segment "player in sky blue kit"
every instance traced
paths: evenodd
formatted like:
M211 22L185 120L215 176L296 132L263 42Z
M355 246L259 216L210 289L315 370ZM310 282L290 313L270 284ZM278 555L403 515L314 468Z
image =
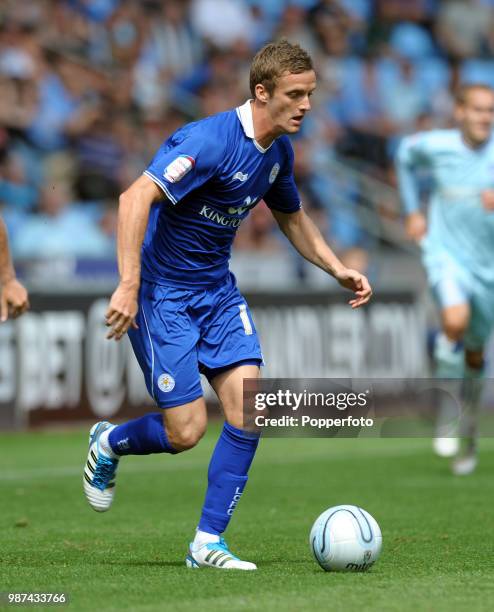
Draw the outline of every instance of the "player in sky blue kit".
M405 138L400 145L397 157L397 167L400 191L407 217L406 226L408 236L421 244L429 282L441 312L442 331L436 340L434 353L436 374L439 378L464 379L463 394L465 417L463 421L463 449L445 414L440 420L434 445L436 452L443 456L457 455L452 467L456 474L468 474L476 467L476 416L481 394L485 344L494 325L494 142L491 136L494 117L494 91L481 83L462 86L458 94L456 113L459 129L424 132ZM433 182L430 206L427 221L421 210L416 170L421 167L428 168Z
M247 305L227 267L236 230L252 208L263 198L291 243L301 254L356 294L349 302L353 309L368 302L372 291L365 276L342 265L327 245L318 230L303 211L292 174L293 152L287 134L298 133L317 81L310 56L298 46L284 41L267 45L253 58L250 81L253 98L240 107L184 126L166 140L142 176L120 197L118 241L119 285L112 297L107 314L108 337L118 339L128 332L149 391L161 410L116 427L102 421L91 429L89 452L84 472L84 489L90 505L97 511L108 511L113 499L115 471L122 454L177 453L194 447L206 429L207 415L199 375L204 372L218 397L226 420L209 465L207 491L197 530L186 560L187 567L256 570L256 564L238 559L228 548L222 536L243 493L259 439L258 433L244 428L243 409L243 378L258 378L262 357L258 337Z

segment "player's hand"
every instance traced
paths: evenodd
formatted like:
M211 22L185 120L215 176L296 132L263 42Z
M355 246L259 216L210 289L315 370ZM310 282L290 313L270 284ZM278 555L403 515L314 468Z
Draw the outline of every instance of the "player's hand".
M415 212L408 215L405 222L405 230L408 238L418 244L425 235L427 231L427 222L425 217L422 212Z
M106 337L108 339L115 339L117 342L127 332L130 327L138 329L135 318L138 311L137 288L132 288L120 283L111 298L109 306L105 317L107 327L111 328Z
M348 302L353 309L357 308L367 303L370 299L372 295L372 290L368 280L364 275L357 271L348 268L344 268L335 274L336 279L340 285L354 292L356 297Z
M494 189L487 189L489 190L484 190L481 194L481 199L484 209L490 212L494 210Z
M16 278L12 278L4 284L0 290L0 318L1 322L5 322L9 316L16 318L25 312L29 307L28 294L25 288Z

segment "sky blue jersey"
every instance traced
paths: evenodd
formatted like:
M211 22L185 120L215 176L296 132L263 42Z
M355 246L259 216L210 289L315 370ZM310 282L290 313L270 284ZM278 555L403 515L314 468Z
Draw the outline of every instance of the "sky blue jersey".
M485 211L480 196L485 189L494 189L494 139L490 140L480 148L473 149L466 145L459 130L436 130L417 134L403 139L397 153L397 171L401 198L407 215L420 208L416 170L421 166L429 169L432 180L432 190L428 216L428 231L423 245L426 257L433 257L445 251L480 278L490 283L494 282L494 212Z
M227 277L232 242L239 226L251 210L262 198L271 209L291 214L301 208L300 198L293 179L293 150L287 136L278 137L266 150L255 141L251 105L249 101L238 108L183 126L165 141L144 173L158 185L164 194L164 200L153 205L142 249L142 277L149 282L181 288L199 288L213 286Z

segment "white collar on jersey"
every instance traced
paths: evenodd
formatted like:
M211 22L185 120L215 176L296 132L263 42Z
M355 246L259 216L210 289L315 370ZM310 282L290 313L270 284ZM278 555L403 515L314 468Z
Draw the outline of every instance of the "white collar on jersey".
M251 105L252 99L249 99L242 105L236 108L236 112L244 131L245 135L249 138L253 140L253 143L260 152L264 154L271 147L272 143L266 148L262 147L255 139L254 130L252 109Z

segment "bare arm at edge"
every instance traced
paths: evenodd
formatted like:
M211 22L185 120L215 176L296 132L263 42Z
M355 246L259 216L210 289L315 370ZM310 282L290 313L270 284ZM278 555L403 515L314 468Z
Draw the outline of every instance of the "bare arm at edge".
M26 289L17 279L11 259L6 226L0 217L0 319L2 323L8 319L9 315L15 318L25 312L29 307L28 295Z

